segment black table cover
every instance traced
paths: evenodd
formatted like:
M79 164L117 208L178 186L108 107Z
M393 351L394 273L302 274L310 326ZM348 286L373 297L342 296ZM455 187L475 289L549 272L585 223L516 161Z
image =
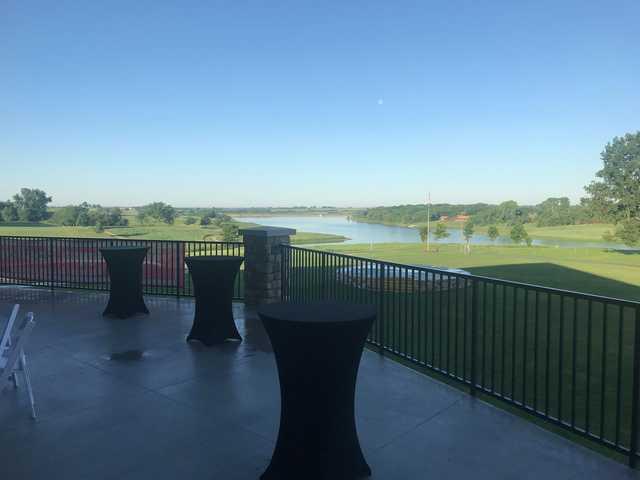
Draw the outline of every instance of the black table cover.
M355 479L371 475L371 471L362 453L357 435L354 412L355 389L357 373L366 337L375 319L376 311L374 306L333 303L316 303L303 305L275 304L260 307L258 311L272 344L278 368L281 394L281 410L280 427L276 446L270 465L260 478L264 480L286 479L335 480Z
M142 265L149 247L109 247L99 249L107 265L110 278L110 295L108 304L102 315L112 314L124 319L137 313L149 313L143 298L142 281Z
M196 302L194 321L192 328L188 336L187 341L195 339L208 346L231 339L243 340L235 327L232 309L233 290L235 278L243 261L243 257L237 256L195 256L185 258L193 283Z

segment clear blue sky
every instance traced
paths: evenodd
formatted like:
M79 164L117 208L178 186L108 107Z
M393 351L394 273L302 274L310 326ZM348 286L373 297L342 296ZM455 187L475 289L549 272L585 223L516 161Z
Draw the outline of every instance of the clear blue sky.
M599 152L612 137L640 129L640 4L639 0L437 1L302 1L56 1L0 0L0 200L9 197L22 186L39 187L52 194L57 205L87 201L110 205L133 205L162 200L177 206L386 205L423 202L426 189L436 202L497 202L513 198L520 203L536 203L549 196L567 196L576 201L600 165Z

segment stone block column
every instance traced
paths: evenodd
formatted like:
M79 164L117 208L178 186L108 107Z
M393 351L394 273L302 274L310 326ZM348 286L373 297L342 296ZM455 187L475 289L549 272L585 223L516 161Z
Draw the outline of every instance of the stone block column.
M292 229L266 226L240 229L240 233L243 237L245 262L244 271L245 305L256 305L281 301L281 271L282 253L280 244L290 244L290 236L295 234L296 230Z

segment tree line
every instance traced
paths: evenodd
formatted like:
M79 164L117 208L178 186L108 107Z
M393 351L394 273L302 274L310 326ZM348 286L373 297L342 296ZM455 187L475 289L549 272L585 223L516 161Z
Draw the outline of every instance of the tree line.
M41 189L23 188L10 199L0 203L0 222L27 222L32 223L46 221L65 226L94 226L100 231L106 226L118 226L127 225L127 221L122 215L122 211L118 208L105 208L98 205L91 205L85 202L78 205L67 206L56 209L53 214L48 207L53 198Z
M67 206L56 209L52 216L52 222L59 225L68 226L93 226L97 232L103 232L105 227L122 226L128 226L128 220L124 218L121 209L116 207L110 208L105 208L99 205L91 205L84 202L78 205Z
M567 197L551 197L537 205L532 206L520 205L515 201L511 200L495 205L482 203L472 204L433 204L430 208L430 221L437 221L444 217L452 218L458 215L468 215L472 217L475 224L480 225L530 223L540 226L556 226L589 223L603 223L608 220L603 216L597 216L582 203L578 205L572 205ZM353 220L380 223L387 223L409 225L427 223L427 207L423 204L386 207L377 207L363 210L352 215Z
M431 228L425 224L421 225L419 229L420 237L422 242L428 245L427 240L430 235L436 240L443 240L450 236L446 223L439 221ZM524 242L527 246L531 246L533 241L526 230L523 223L517 223L509 228L509 236L515 244L520 244ZM464 254L470 254L470 242L475 232L475 223L470 219L463 224L462 233L465 240L464 249ZM493 243L500 235L500 231L497 226L493 225L487 229L487 235Z
M463 228L472 233L474 225L489 226L489 236L497 231L497 225L504 225L510 228L510 236L516 243L529 242L524 224L534 224L541 227L594 223L614 223L614 230L604 237L608 240L618 240L630 246L640 245L640 131L615 138L607 144L601 154L603 168L596 173L596 179L584 188L587 194L577 205L572 205L567 197L551 197L534 206L519 205L513 199L494 206L486 203L464 204L435 204L431 206L430 220L438 222L443 216L452 217L459 214L469 215L472 221ZM53 199L40 189L23 188L10 199L0 203L0 222L38 222L48 220L51 216L48 206ZM128 223L119 208L105 208L84 202L79 205L72 205L56 209L53 220L57 225L94 226L100 231L107 226L124 226ZM425 204L416 204L364 209L351 215L354 220L375 223L404 224L427 224L427 210ZM228 239L237 238L237 228L230 217L212 209L182 209L186 224L215 225L223 229L223 236ZM138 221L143 224L149 220L173 224L179 212L172 206L163 202L155 202L136 208ZM446 233L446 225L437 224L435 231ZM334 207L319 207L327 210Z
M5 222L36 222L45 220L50 217L47 207L52 200L45 192L39 189L22 188L19 193L17 193L10 199L4 202L0 201L0 221Z
M117 207L104 207L83 202L77 205L71 205L49 209L52 198L44 191L40 189L22 188L19 193L15 194L11 199L0 203L0 223L18 222L33 223L47 221L54 224L64 226L94 227L97 233L103 232L106 227L120 227L129 225L128 219L124 217L122 210ZM186 215L183 222L187 225L199 224L204 227L211 225L219 227L222 232L221 236L223 241L233 241L238 239L238 228L231 217L212 208L204 209L177 209L165 202L155 202L135 208L137 221L141 224L156 223L163 223L172 226L179 214Z
M433 204L430 208L430 220L436 222L445 217L453 217L460 214L469 215L474 225L490 226L505 225L509 227L512 238L522 237L521 241L526 241L528 236L523 236L522 231L526 232L524 225L530 224L542 227L597 223L613 223L615 230L605 235L605 240L618 240L629 246L640 246L640 131L615 138L607 144L601 154L603 168L596 173L596 179L584 188L587 194L578 204L572 205L568 197L551 197L536 205L519 205L516 201L510 200L494 205L484 203L466 204ZM416 225L427 223L427 207L423 204L414 204L388 207L378 207L362 210L353 214L351 218L358 221L393 224Z

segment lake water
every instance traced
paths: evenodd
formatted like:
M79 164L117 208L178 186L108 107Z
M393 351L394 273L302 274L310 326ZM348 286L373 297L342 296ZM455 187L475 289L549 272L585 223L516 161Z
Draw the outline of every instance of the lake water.
M350 238L345 243L357 244L378 243L420 243L420 238L418 230L414 228L355 222L341 216L274 216L270 217L237 217L237 220L259 224L279 227L292 228L300 231L340 235ZM535 239L532 244L537 245L557 246L563 248L625 248L618 244L604 242L585 242L549 239ZM470 243L478 245L489 244L514 244L509 237L500 237L493 242L485 235L474 234ZM461 228L452 228L448 230L450 236L439 242L432 239L432 243L464 243Z

